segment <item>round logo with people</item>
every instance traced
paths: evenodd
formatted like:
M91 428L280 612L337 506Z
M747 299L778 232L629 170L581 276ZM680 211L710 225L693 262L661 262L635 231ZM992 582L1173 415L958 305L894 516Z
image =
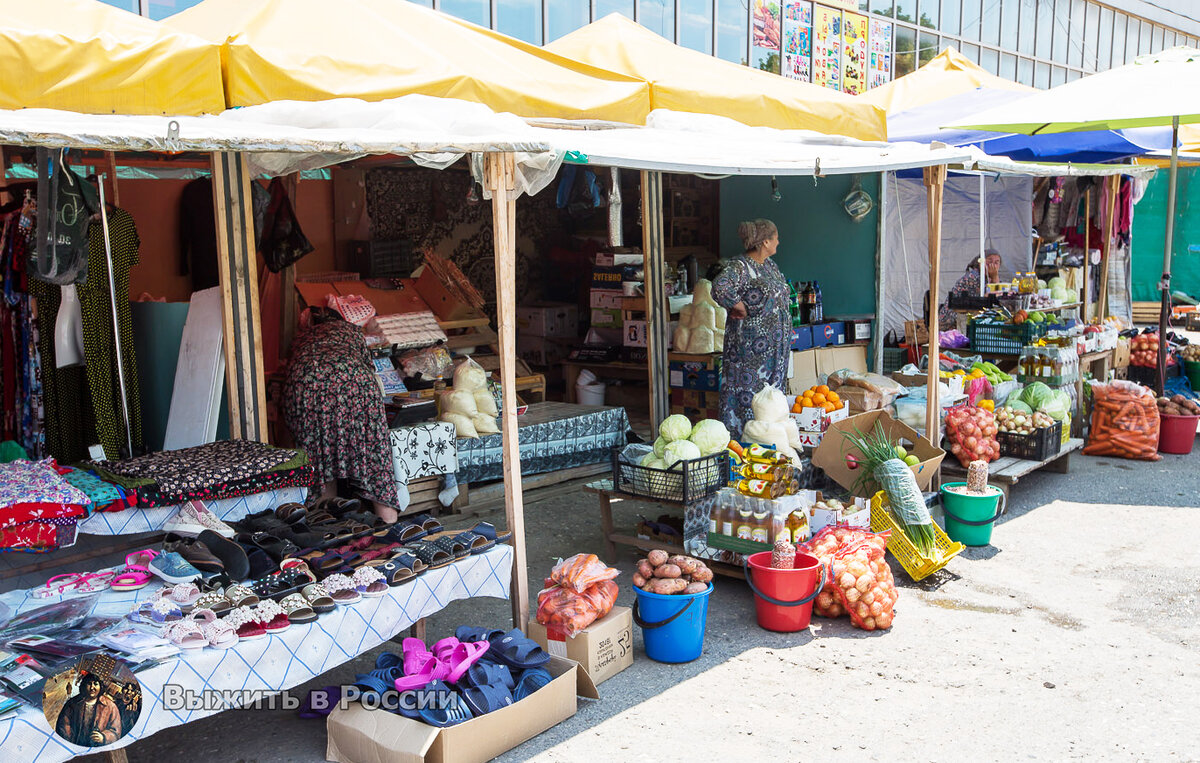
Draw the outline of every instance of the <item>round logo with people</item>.
M98 747L114 743L128 734L137 722L142 709L142 693L140 685L125 662L106 654L84 655L74 666L47 679L43 697L43 710L47 721L56 734L67 742L84 747Z

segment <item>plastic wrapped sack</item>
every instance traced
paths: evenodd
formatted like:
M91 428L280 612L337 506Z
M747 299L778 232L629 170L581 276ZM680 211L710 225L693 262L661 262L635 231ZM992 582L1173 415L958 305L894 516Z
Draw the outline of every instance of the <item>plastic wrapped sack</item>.
M610 579L593 584L580 593L555 585L550 586L539 593L537 599L536 621L549 629L561 631L569 637L573 637L610 612L615 604L619 589L618 585Z
M457 438L476 438L480 435L474 425L473 418L464 414L454 413L445 413L440 416L440 420L444 422L451 423L455 426Z
M495 418L499 415L499 411L491 389L488 387L483 389L475 390L473 394L478 412L481 414Z
M1090 383L1094 398L1089 439L1082 453L1089 455L1106 455L1124 458L1156 461L1162 458L1157 452L1160 426L1161 422L1155 396L1149 388L1124 380L1116 380L1109 383Z
M613 579L619 575L619 571L604 564L597 555L581 553L559 561L552 570L548 579L555 584L567 589L580 593L595 583Z
M766 385L752 398L752 408L755 420L768 424L781 421L788 418L789 410L787 399L781 391L770 385Z
M859 387L877 393L882 397L883 405L890 405L897 397L906 394L907 390L903 385L896 381L887 377L873 373L864 374L840 371L830 375L830 381L837 375L842 381L837 386L847 385Z
M465 391L472 394L477 390L487 389L489 376L486 371L476 362L467 356L455 369L453 379L453 386L455 390Z
M471 419L473 425L478 435L498 434L501 431L497 425L495 417L480 413L476 413Z

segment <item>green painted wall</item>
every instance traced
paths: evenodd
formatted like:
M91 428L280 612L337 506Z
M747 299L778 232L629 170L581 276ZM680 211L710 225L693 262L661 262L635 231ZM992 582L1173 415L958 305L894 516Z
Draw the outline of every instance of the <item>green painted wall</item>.
M1137 301L1158 301L1161 295L1156 286L1162 274L1168 183L1168 170L1162 168L1150 182L1145 195L1135 206L1132 233L1132 300ZM1175 226L1172 250L1172 290L1184 292L1200 300L1200 168L1186 167L1178 169Z
M812 177L779 177L778 182L782 198L778 203L772 200L771 178L767 177L731 177L721 181L720 194L721 255L729 257L742 251L736 227L742 221L762 217L774 221L780 232L780 248L774 259L789 281L820 281L825 313L830 316L875 313L875 262L877 243L879 200L879 174L858 175L863 188L875 202L875 209L860 222L853 222L842 207L841 200L852 188L856 176L833 176L818 179L815 188Z

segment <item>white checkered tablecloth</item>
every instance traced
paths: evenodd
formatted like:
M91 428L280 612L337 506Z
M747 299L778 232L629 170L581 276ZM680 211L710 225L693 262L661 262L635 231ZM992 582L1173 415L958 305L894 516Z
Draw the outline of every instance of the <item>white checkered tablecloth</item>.
M78 531L83 534L98 535L125 535L161 531L168 520L177 513L179 505L146 509L130 508L116 512L98 512L78 524ZM268 509L272 510L285 503L293 502L304 503L307 488L292 487L266 491L235 498L204 501L205 506L221 520L227 522L234 522L249 514Z
M74 756L123 747L166 728L181 725L214 714L217 710L166 710L161 699L166 683L192 690L265 690L276 692L300 685L384 643L417 621L444 608L450 601L483 596L508 599L511 579L512 547L502 543L492 550L425 573L412 582L390 589L386 596L340 607L311 624L291 625L285 632L238 644L229 650L202 649L136 674L143 693L143 710L132 732L107 747L85 748L69 744L53 732L40 709L28 708L0 718L0 745L5 763L66 761ZM127 613L139 599L148 598L158 587L153 585L136 592L104 594L94 610L95 615ZM48 602L30 597L27 591L16 591L0 596L0 600L22 612Z

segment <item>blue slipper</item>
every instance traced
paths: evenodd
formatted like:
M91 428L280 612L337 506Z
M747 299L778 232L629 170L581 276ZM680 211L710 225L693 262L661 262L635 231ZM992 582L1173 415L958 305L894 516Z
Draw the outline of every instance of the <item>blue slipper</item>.
M471 719L472 713L459 694L449 687L444 681L436 680L429 683L422 691L427 694L431 692L436 693L438 701L417 703L421 705L431 705L421 707L418 712L420 719L433 726L441 728L456 725Z
M403 664L403 657L394 653L388 652L384 652L378 655L375 665L377 669L396 667L401 667Z
M481 660L470 667L464 677L460 681L461 685L476 687L491 685L501 686L510 691L515 687L515 681L511 671L508 666L491 662L485 662Z
M483 685L464 689L462 693L463 700L472 713L477 717L513 704L514 700L511 692L508 688L501 685Z
M541 667L548 663L551 656L534 641L530 639L519 629L514 629L499 637L494 636L488 640L491 646L488 652L497 661L519 669L527 669Z
M550 673L543 668L531 668L523 671L512 694L517 702L521 700L550 683L553 679Z
M475 526L470 528L470 532L480 535L492 541L502 543L508 541L511 537L511 532L502 534L498 534L494 525L488 522L480 522Z
M459 626L455 632L455 636L460 642L490 641L505 634L502 630L468 626Z

